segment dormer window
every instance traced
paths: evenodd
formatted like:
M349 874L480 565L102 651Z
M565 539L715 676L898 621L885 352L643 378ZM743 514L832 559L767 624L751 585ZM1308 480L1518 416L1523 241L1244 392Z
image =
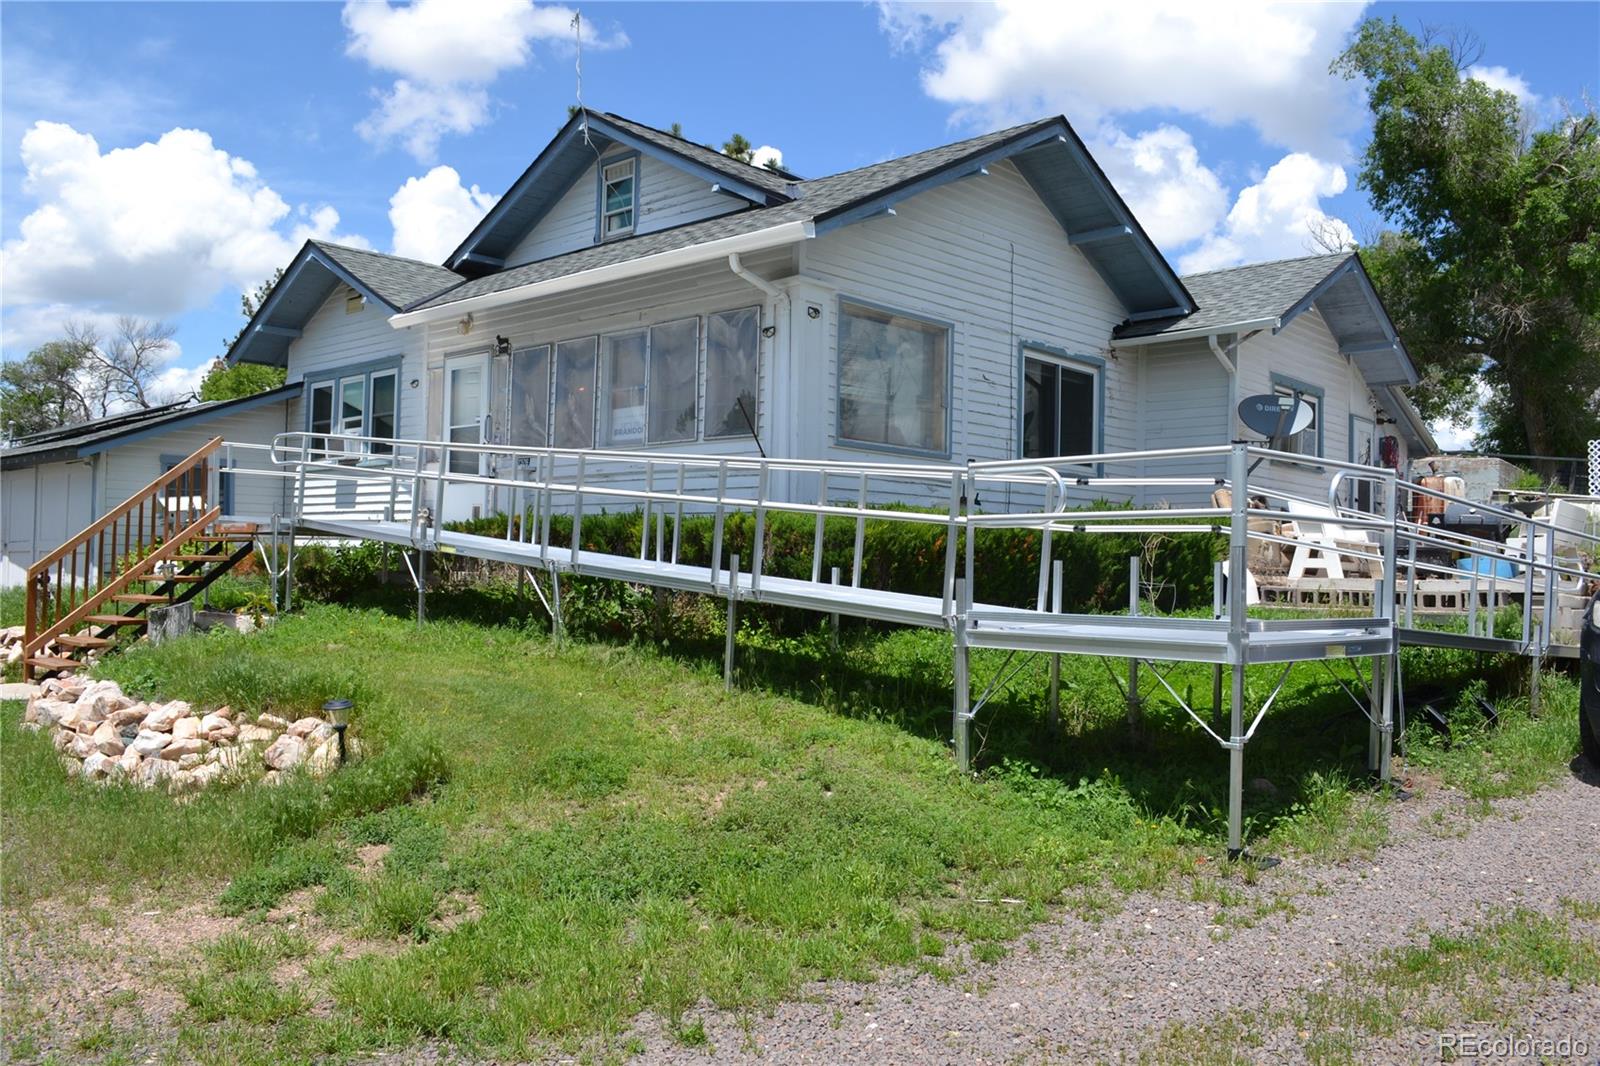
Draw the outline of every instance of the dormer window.
M637 183L636 179L637 157L605 165L602 172L601 202L602 212L600 232L602 240L629 235L634 231L637 202Z

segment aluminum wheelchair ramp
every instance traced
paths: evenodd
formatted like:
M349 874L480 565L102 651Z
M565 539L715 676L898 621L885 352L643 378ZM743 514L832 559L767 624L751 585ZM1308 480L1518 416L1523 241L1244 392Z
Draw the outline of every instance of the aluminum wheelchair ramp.
M549 574L552 596L546 605L560 628L560 582L571 575L709 595L728 601L725 678L731 686L738 604L752 602L948 632L953 656L952 740L958 768L969 770L971 721L991 692L973 698L968 659L973 648L1049 656L1055 671L1063 654L1126 660L1130 683L1146 666L1180 708L1228 754L1228 851L1242 853L1243 753L1297 663L1321 662L1370 723L1367 769L1389 782L1402 645L1520 652L1534 660L1557 651L1548 620L1525 611L1520 641L1492 636L1494 618L1470 618L1466 634L1441 634L1411 625L1411 598L1398 586L1441 569L1423 560L1443 548L1511 560L1522 566L1525 602L1554 602L1558 582L1595 578L1557 553L1554 527L1519 514L1525 545L1519 552L1411 522L1401 501L1439 493L1400 480L1393 470L1270 450L1247 444L958 464L779 459L723 454L543 448L286 433L271 445L272 475L286 485L290 540L284 590L288 603L295 536L371 539L416 551L419 623L424 616L429 554L457 554ZM1053 547L1061 536L1212 537L1223 557L1216 562L1211 615L1151 615L1140 606L1138 556L1132 557L1127 615L1063 611L1064 577ZM1312 541L1372 576L1371 609L1364 617L1252 618L1244 593L1252 544L1304 546ZM862 563L868 523L930 526L944 568L937 595L874 587ZM584 516L619 511L640 514L636 554L583 548ZM1168 684L1159 663L1199 662L1213 666L1212 718L1226 717L1217 730ZM1014 574L1019 542L1037 564L1037 587L996 594L984 565L999 530L1007 571ZM1251 471L1269 459L1276 474L1290 468L1329 486L1325 502L1251 480ZM1246 669L1274 667L1278 686L1259 704L1247 703ZM711 520L711 536L690 562L681 542L686 519ZM782 576L773 572L767 523L786 515ZM855 534L844 567L824 566L825 528L832 522L831 562L839 561L839 522ZM451 529L452 519L494 515L505 535ZM795 517L815 527L809 553L796 543ZM750 559L728 550L730 519ZM1292 511L1298 531L1291 537L1281 522ZM1346 504L1358 498L1372 502L1365 511ZM1128 684L1130 712L1140 699Z

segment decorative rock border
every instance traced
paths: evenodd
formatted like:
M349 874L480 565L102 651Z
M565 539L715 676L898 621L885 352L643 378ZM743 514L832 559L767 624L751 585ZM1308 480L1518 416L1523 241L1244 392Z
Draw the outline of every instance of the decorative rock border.
M231 708L224 706L202 714L182 700L153 705L127 696L115 681L67 677L47 679L27 705L22 727L34 730L48 729L68 775L103 784L129 780L149 789L161 785L174 794L190 792L224 781L276 783L289 771L301 770L320 777L332 771L339 763L339 741L332 724L312 715L291 722L270 714L259 715L252 724L240 724Z

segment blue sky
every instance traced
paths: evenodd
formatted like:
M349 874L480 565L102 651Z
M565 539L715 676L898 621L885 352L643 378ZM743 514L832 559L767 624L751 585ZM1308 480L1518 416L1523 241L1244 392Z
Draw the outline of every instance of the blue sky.
M427 0L410 10L379 3L7 3L0 10L0 242L4 243L3 354L13 359L56 333L69 315L107 323L119 312L162 317L176 324L179 348L166 384L180 390L239 326L238 295L313 234L429 258L442 256L559 128L576 89L571 8L516 0ZM1311 251L1311 231L1365 237L1378 225L1355 181L1366 125L1357 88L1326 74L1351 27L1371 15L1475 33L1482 43L1481 77L1519 94L1535 121L1600 88L1600 3L1401 3L1272 6L1126 2L1101 6L1014 2L992 6L909 3L586 4L583 85L585 103L719 144L733 131L781 151L786 165L806 176L837 171L1048 113L1065 112L1180 271Z

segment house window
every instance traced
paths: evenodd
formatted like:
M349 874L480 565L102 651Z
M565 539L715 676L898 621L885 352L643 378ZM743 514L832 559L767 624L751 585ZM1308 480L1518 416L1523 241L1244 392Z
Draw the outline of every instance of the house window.
M647 334L641 331L602 337L600 444L609 447L636 447L645 440Z
M1306 456L1321 457L1323 453L1321 404L1323 399L1322 391L1297 383L1274 378L1273 389L1275 395L1295 399L1311 408L1312 420L1303 431L1285 439L1279 446L1282 450Z
M601 196L602 205L601 238L606 239L629 234L634 230L637 203L636 158L629 158L605 166L602 171L602 183Z
M697 391L699 364L699 318L690 318L653 326L649 331L647 407L648 411L648 442L652 444L693 440L697 432Z
M950 384L949 347L950 327L865 305L841 301L838 350L838 436L845 441L942 455L948 453L949 388Z
M596 360L597 342L594 336L562 342L557 345L552 425L554 446L558 448L590 448L594 446Z
M756 402L759 362L758 343L760 319L759 308L753 307L710 315L707 320L706 359L706 438L746 436L752 434L757 414Z
M1021 426L1022 456L1026 458L1042 458L1093 454L1097 448L1101 367L1089 361L1078 360L1033 349L1024 349Z
M389 366L347 370L337 377L308 382L309 402L307 413L307 429L313 435L310 444L314 453L330 457L352 457L364 454L392 454L393 445L375 441L366 443L354 438L374 438L395 439L398 427L398 367Z
M547 447L549 442L550 364L551 347L546 345L513 352L511 369L511 401L509 425L509 444L520 447Z

